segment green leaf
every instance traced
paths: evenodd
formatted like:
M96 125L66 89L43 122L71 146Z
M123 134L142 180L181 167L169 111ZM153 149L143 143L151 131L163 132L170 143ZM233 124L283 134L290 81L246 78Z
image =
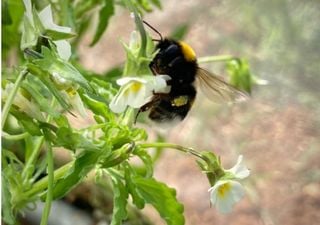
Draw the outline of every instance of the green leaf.
M94 114L99 115L103 117L107 120L113 120L114 116L110 111L105 102L101 102L93 98L92 99L92 95L84 94L81 93L80 95L82 100L87 106Z
M162 9L161 1L159 0L151 0L151 1L157 8Z
M78 149L81 149L89 151L96 151L98 150L96 146L87 138L80 134L72 131L72 129L65 127L60 127L57 131L56 136L57 134L57 139L55 143L58 146L60 146L74 151Z
M54 41L67 39L75 37L77 35L74 33L70 33L55 31L57 30L46 29L44 35L51 38Z
M31 118L25 113L18 110L13 107L10 109L10 113L16 118L18 122L26 131L32 135L37 136L41 136L42 134L41 130L40 130L38 122Z
M7 20L7 23L2 25L2 30L1 34L2 40L2 60L5 61L6 57L9 52L10 49L14 49L16 50L20 43L21 39L21 19L23 18L23 14L24 10L22 1L20 0L6 0L1 3L6 5L6 10L2 4L2 10L4 10L7 12L2 12L2 16L6 14L11 20L11 22ZM2 22L4 22L3 19Z
M52 96L44 84L38 79L34 76L30 74L29 74L24 81L21 86L26 92L30 94L37 104L42 112L45 112L54 117L58 117L61 113L57 110L53 108L51 104Z
M27 16L25 14L23 21L22 32L20 48L22 50L35 46L37 43L39 33L32 24Z
M183 212L184 211L183 206L176 198L176 193L174 189L170 188L165 184L157 181L152 178L147 178L137 177L133 180L135 183L137 188L137 192L143 197L146 203L152 204L154 208L158 211L161 217L166 221L168 225L183 225L185 221L184 219Z
M111 176L112 180L114 196L113 202L114 206L113 207L113 211L111 225L121 225L123 220L124 220L128 217L126 208L127 204L128 194L127 190L125 186L119 177L115 176Z
M147 152L147 151L141 148L136 148L133 152L133 154L139 157L144 164L145 168L144 175L149 178L151 178L153 174L153 162L152 158Z
M95 45L99 40L104 32L106 30L110 19L114 13L114 0L104 0L104 3L102 7L99 12L99 19L98 26L95 33L93 40L90 45L91 46Z
M131 195L133 204L135 204L139 209L143 209L145 205L145 201L137 191L137 189L136 184L131 180L137 175L133 175L135 174L135 172L132 167L128 164L126 164L124 168L125 168L125 174L124 179L125 177L126 185L127 189L130 194Z
M8 1L7 0L3 0L5 1L2 1L1 6L2 4L1 12L2 10L2 25L11 25L13 23L11 15L9 9Z
M69 103L65 100L65 96L63 96L54 84L50 79L49 76L51 75L46 71L42 70L42 68L32 63L28 63L27 65L29 72L38 77L42 82L50 91L55 97L61 106L66 110L68 110L70 107Z
M62 179L58 180L54 187L53 195L53 199L56 199L61 198L64 196L73 188L84 179L87 174L93 169L98 162L101 156L102 156L101 151L98 150L94 151L87 151L83 152L80 156L78 156L74 163L72 167L69 171ZM45 193L44 195L41 197L45 197Z
M152 7L150 3L149 4L149 0L137 0L138 5L137 3L137 5L141 7L144 11L149 12L150 12L152 11Z
M247 93L251 93L252 85L252 76L247 60L243 59L237 59L231 61L227 63L227 71L230 77L230 84L241 90L243 90L247 92Z
M2 199L1 203L2 213L1 213L3 221L7 224L12 225L16 223L15 218L11 201L12 196L11 195L9 182L3 170L1 175L2 179L1 181L2 183L2 188L1 196L2 194ZM4 160L6 159L1 159Z
M189 30L190 26L190 24L188 23L184 23L179 25L178 25L169 36L171 38L175 40L181 40L185 37Z
M88 82L75 67L68 62L64 60L59 58L58 55L48 48L44 46L42 46L42 53L44 57L42 59L38 59L33 61L35 65L39 66L42 69L40 70L47 71L52 77L53 73L58 75L67 81L71 81L73 86L79 85L88 90L92 91L92 90Z

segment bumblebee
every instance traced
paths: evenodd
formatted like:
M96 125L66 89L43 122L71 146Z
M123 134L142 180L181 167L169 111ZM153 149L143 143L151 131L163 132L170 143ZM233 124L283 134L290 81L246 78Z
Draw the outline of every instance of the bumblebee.
M196 97L197 92L195 84L196 80L200 84L201 88L210 100L214 100L233 101L245 98L245 94L239 90L225 82L221 77L214 75L198 66L196 55L194 51L189 45L184 42L162 37L161 33L159 32L149 24L143 20L144 24L145 24L159 35L160 39L152 39L158 42L155 48L157 53L149 65L150 69L154 75L164 74L169 75L171 79L167 81L167 85L171 87L171 88L169 93L154 93L151 101L142 106L139 110L136 116L136 120L140 112L150 111L149 118L154 121L159 123L166 122L170 122L174 120L183 120L190 110Z

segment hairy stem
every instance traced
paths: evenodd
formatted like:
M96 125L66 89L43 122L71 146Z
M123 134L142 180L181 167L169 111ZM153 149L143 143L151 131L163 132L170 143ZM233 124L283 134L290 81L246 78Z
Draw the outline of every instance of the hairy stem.
M145 148L169 148L184 152L184 153L188 153L193 155L201 159L205 160L205 158L197 151L191 148L184 147L180 145L169 143L164 143L158 142L156 143L147 143L139 144L140 147Z

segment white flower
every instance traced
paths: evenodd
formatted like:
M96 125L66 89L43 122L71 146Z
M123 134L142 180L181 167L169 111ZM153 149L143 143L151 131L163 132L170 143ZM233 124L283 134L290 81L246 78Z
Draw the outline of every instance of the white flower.
M85 107L81 99L81 98L76 90L77 89L71 88L67 90L63 90L62 92L65 96L65 97L75 111L80 114L81 117L86 118L88 117L88 115L86 111Z
M241 199L244 195L244 190L242 186L239 182L231 180L220 180L212 187L208 190L210 193L210 200L212 205L216 207L219 211L223 213L227 213L231 212L233 205Z
M109 106L112 111L116 113L120 113L124 111L128 105L134 108L139 108L145 104L150 100L154 93L167 93L170 91L170 87L167 86L166 80L170 80L170 77L166 75L158 75L156 76L151 76L142 78L132 77L128 77L122 78L117 80L117 84L121 86L120 90L118 92L114 97L110 103Z
M214 184L214 186L209 189L210 195L210 200L212 205L216 207L219 211L223 213L227 213L231 212L233 205L241 199L244 195L244 189L240 183L237 180L243 179L249 176L250 172L246 166L242 162L243 157L244 156L240 155L235 166L228 170L224 170L226 174L226 179L220 180Z
M229 172L233 174L235 178L239 179L243 179L249 176L250 172L246 166L242 163L243 157L244 156L240 155L237 160L237 161L236 165L231 168L232 169L226 170L224 171Z

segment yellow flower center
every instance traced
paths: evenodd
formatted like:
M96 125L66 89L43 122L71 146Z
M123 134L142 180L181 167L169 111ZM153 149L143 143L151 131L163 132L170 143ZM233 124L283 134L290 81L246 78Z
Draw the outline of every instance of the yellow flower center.
M231 188L231 187L230 183L226 183L222 185L221 185L218 190L218 194L220 198L224 198L230 190Z
M140 90L143 84L139 82L134 82L130 87L131 92L136 93Z

